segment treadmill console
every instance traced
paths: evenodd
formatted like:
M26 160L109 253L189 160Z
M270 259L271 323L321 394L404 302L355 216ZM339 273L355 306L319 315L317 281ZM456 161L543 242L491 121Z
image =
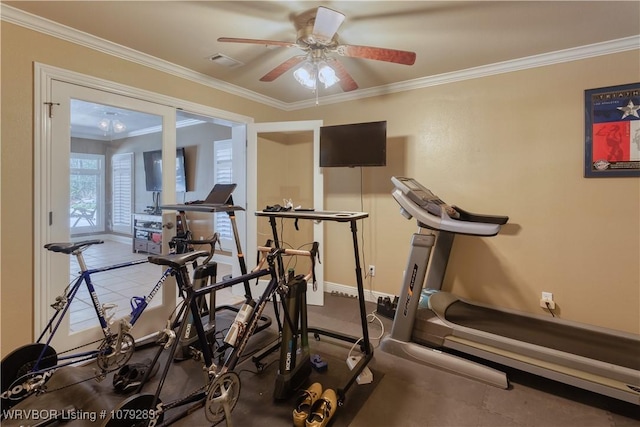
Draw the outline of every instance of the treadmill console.
M508 221L508 217L473 214L458 207L448 205L429 190L412 178L400 177L391 177L395 188L392 194L401 207L401 213L409 219L415 217L419 224L428 228L456 233L486 236L492 236L498 233L501 226Z

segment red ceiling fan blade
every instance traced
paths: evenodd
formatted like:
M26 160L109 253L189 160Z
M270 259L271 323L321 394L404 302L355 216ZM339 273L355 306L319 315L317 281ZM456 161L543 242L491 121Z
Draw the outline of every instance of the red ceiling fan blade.
M295 56L289 59L282 63L262 77L259 81L268 82L273 81L289 70L294 67L301 62L305 60L306 56L302 55L300 56Z
M415 52L404 51L400 50L375 47L352 45L341 45L337 47L337 53L343 56L369 59L389 62L407 65L413 65L415 62L416 56Z
M289 42L269 40L255 39L237 38L225 37L221 37L216 40L219 42L245 43L248 44L255 44L267 46L295 47L297 47L296 43Z
M358 85L340 62L334 59L335 60L328 61L328 63L334 70L339 80L338 84L339 84L344 92L352 91L358 88Z
M338 29L345 19L345 15L337 11L323 7L318 7L315 18L312 34L317 41L323 43L328 43L332 40Z

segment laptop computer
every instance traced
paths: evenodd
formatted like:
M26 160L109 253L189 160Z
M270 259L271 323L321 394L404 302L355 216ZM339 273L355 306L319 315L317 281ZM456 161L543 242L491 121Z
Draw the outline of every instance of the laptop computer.
M219 183L214 185L214 186L204 201L195 201L189 203L212 205L222 205L233 204L232 198L231 196L237 185L236 183L230 184L221 184Z

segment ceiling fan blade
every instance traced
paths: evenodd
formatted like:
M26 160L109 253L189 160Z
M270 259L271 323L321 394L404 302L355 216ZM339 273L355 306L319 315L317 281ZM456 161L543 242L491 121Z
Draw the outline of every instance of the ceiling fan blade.
M334 69L339 80L338 84L339 84L344 92L348 92L356 89L359 87L355 81L340 62L334 59L328 62L330 66Z
M295 47L297 47L296 43L289 42L269 40L255 39L237 38L225 37L221 37L216 40L219 42L245 43L248 44L255 44L267 46Z
M261 78L260 77L260 81L267 82L273 81L289 70L294 67L301 62L305 60L306 57L303 55L295 56L285 61L269 72Z
M343 56L369 59L389 62L407 65L413 65L415 62L416 56L415 52L405 51L400 50L375 47L352 45L341 45L336 48L337 53Z
M323 7L318 7L316 15L312 34L317 41L324 43L330 42L345 19L345 15L337 11Z

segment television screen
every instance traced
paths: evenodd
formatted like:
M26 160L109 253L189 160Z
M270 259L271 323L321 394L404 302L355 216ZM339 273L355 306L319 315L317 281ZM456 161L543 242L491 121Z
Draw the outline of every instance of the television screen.
M162 191L162 150L156 150L143 153L145 176L146 186L146 190L155 192ZM178 148L176 154L176 192L183 192L187 191L186 180L185 155L185 148Z
M320 127L320 167L386 166L386 121L340 125Z

